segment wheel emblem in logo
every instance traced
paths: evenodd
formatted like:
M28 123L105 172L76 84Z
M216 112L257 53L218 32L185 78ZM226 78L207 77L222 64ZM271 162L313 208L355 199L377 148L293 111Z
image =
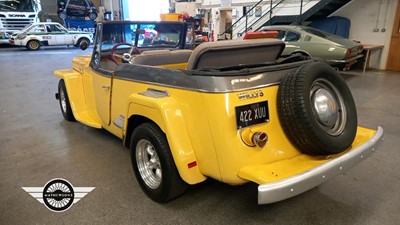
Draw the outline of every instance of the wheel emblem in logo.
M45 185L45 186L43 190L43 199L44 203L50 210L57 211L64 211L68 209L68 208L72 206L74 198L74 191L72 186L68 181L61 179L55 179L50 181Z
M28 193L46 206L49 210L56 212L62 212L68 210L72 205L76 203L87 194L95 188L93 187L74 187L71 183L64 179L60 178L56 178L51 180L46 183L44 187L21 187Z

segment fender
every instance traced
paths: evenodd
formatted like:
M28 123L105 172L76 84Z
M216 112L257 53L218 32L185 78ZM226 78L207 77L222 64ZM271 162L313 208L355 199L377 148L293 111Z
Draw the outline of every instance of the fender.
M308 51L301 50L295 50L291 52L290 55L295 54L302 54L307 56L311 56L312 55L307 52Z
M97 121L91 117L89 115L86 109L85 98L83 88L82 74L77 71L73 69L61 69L54 72L55 76L63 79L66 87L72 111L76 120L82 123L95 128L102 128L101 124Z
M167 96L159 98L150 97L139 94L132 94L129 98L129 102L127 118L137 115L148 118L159 126L159 127L166 135L168 143L178 171L182 179L189 184L195 184L204 181L206 178L200 171L197 165L197 160L186 128L184 119L178 103L172 98ZM126 119L124 131L126 131L129 125Z
M22 41L26 44L25 45L30 41L37 41L41 43L43 40L41 37L37 36L27 36L27 38L26 38Z

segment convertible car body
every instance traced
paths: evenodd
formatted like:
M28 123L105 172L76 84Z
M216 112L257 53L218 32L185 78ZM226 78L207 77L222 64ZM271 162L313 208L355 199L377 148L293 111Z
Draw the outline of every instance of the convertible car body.
M341 70L349 70L353 64L354 64L362 57L363 45L357 42L307 26L281 25L275 25L271 26L266 26L260 29L260 31L276 31L279 33L277 38L283 40L286 45L283 55L300 54L308 55L319 59Z
M133 169L143 191L154 201L167 202L181 195L189 186L211 178L236 186L250 181L259 184L258 204L272 203L297 195L318 185L325 181L350 169L374 152L376 143L382 139L383 131L381 127L375 130L357 126L357 116L354 101L344 80L328 65L298 55L287 58L279 58L285 46L282 41L274 39L257 39L203 43L193 50L182 49L185 41L185 25L178 22L154 22L151 27L145 22L121 22L99 23L92 55L79 56L73 59L71 69L56 70L54 75L60 79L56 97L60 102L62 114L66 120L80 122L92 127L107 130L122 140L125 147L130 149ZM145 33L145 28L155 29L158 33L153 41L144 41L139 37Z

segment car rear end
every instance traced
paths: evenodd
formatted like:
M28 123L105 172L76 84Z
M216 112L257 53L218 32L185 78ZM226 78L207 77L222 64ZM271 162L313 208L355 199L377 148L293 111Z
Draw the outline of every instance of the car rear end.
M326 60L329 64L342 70L349 70L357 61L363 57L363 45L359 42L326 32L314 28L308 27L302 27L303 30L307 32L317 36L325 39L331 43L331 46L328 51L332 53L332 58Z
M349 90L345 82L335 70L323 63L293 58L282 60L276 60L270 63L247 65L249 64L233 62L241 57L230 58L230 56L246 55L241 59L245 61L260 53L254 48L254 55L237 50L242 46L253 42L242 41L239 46L235 43L201 45L202 49L197 50L198 59L189 59L189 66L195 62L198 68L191 73L197 81L201 95L201 102L192 102L190 108L196 111L202 110L206 115L190 123L189 127L200 170L203 174L233 185L238 185L250 181L259 184L259 204L265 204L282 200L304 192L339 174L348 170L369 156L375 149L375 144L382 139L383 132L381 128L374 130L358 127L355 106ZM266 46L280 46L282 42L264 39ZM268 52L276 51L279 55L282 49L271 47ZM202 134L194 135L196 130L210 132L206 135ZM201 55L206 56L203 64ZM216 64L221 64L223 67L217 68ZM248 45L242 48L250 49ZM252 40L257 45L258 41ZM193 111L189 114L197 114Z
M361 44L356 44L352 46L340 46L339 49L340 53L339 58L335 59L334 58L328 59L327 58L327 63L340 70L341 70L345 71L350 70L351 67L364 57L362 53L363 49L363 45Z
M322 155L308 154L307 150L302 149L290 140L281 124L281 116L277 109L278 100L277 95L279 87L278 83L270 86L218 94L202 94L203 109L207 114L207 120L195 126L200 130L204 130L202 126L208 126L212 138L207 140L201 140L197 149L203 149L196 152L200 170L206 175L232 185L238 185L250 181L259 184L259 205L279 201L294 196L310 189L337 175L341 174L350 169L372 154L375 150L374 145L382 139L382 129L374 130L358 127L353 143L345 151L334 154L326 154ZM214 165L208 164L213 156L218 164L218 171ZM205 146L213 146L215 154L210 151L204 151Z
M258 184L258 200L259 204L273 203L302 193L324 182L329 179L347 171L368 157L375 151L377 143L382 139L383 131L380 127L376 130L360 127L356 128L355 137L345 149L335 153L336 149L322 149L332 151L331 153L310 153L310 149L303 149L292 141L286 129L282 124L282 120L285 115L280 114L277 106L281 100L277 94L280 88L279 77L295 72L300 67L299 63L297 68L289 68L285 70L273 71L230 79L230 83L239 82L256 84L253 88L233 90L227 90L222 93L201 93L201 109L196 109L206 111L206 117L193 123L191 135L193 139L201 138L193 142L200 171L205 175L232 185L239 185L250 181ZM204 138L205 135L194 131L205 131L208 130L210 138ZM228 84L220 80L216 82L222 86ZM276 80L265 81L267 77L275 77ZM303 104L300 102L294 102L291 104ZM312 142L319 142L315 138Z

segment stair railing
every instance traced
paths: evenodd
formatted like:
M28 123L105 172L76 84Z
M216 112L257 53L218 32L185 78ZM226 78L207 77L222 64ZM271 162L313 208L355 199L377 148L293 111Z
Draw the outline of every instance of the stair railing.
M220 34L218 35L221 36L231 32L233 28L234 27L240 22L241 22L244 17L246 25L248 21L248 16L252 11L252 10L264 1L265 0L261 0L258 2L251 8L241 17L237 20L223 32ZM246 26L247 28L247 25Z
M272 22L272 13L274 9L285 1L286 0L278 0L280 1L275 1L275 6L271 1L269 10L267 11L263 14L256 20L252 22L250 26L246 26L244 30L240 32L237 32L238 36L242 36L244 34L248 31L252 29L252 27L260 21L264 19L265 17L269 15L269 19L268 21Z

